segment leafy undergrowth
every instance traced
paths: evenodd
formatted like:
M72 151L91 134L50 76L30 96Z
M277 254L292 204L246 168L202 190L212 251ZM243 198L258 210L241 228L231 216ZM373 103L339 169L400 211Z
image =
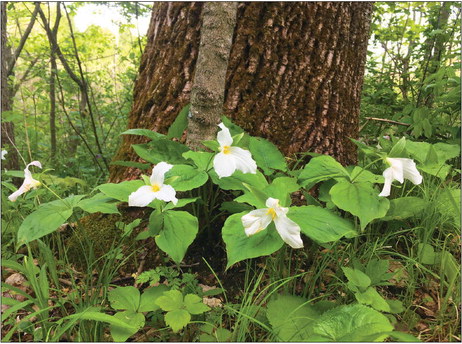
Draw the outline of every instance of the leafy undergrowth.
M453 167L460 154L460 146L454 144L417 142L404 138L379 139L380 147L375 147L353 140L359 149L361 162L356 166L344 167L328 155L312 154L307 164L302 158L292 165L270 141L252 137L224 117L216 140L203 142L217 153L194 151L160 134L140 129L129 130L130 134L147 135L152 141L137 148L138 154L155 165L151 177L143 175L141 180L101 184L89 195L76 195L64 187L59 196L40 175L31 175L30 165L41 167L38 161L28 165L24 173L25 179L17 203L3 197L3 277L2 292L3 322L2 333L5 341L283 341L416 341L454 341L459 339L460 271L460 196L459 171ZM179 137L183 131L175 121L173 137ZM14 190L11 183L4 181L3 185ZM376 184L384 184L380 193Z

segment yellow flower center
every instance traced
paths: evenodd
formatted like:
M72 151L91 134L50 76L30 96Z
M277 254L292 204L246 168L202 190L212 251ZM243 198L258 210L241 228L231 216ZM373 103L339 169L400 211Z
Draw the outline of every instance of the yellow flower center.
M274 220L274 219L277 215L275 210L273 208L269 208L267 212L268 215L271 215L273 220Z
M232 147L228 146L223 146L222 151L224 154L230 154L230 148Z
M153 184L151 187L153 192L158 192L160 190L160 186L157 184Z

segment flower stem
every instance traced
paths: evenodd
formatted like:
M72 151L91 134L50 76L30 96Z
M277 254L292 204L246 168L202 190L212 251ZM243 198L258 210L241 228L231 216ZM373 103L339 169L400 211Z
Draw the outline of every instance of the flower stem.
M41 184L49 191L59 199L62 200L62 198L55 192L49 187L44 183L42 182Z
M379 161L383 159L384 158L381 158L377 159L373 161L367 165L363 168L361 170L352 180L351 178L351 183L353 183L358 177L361 173L374 164Z

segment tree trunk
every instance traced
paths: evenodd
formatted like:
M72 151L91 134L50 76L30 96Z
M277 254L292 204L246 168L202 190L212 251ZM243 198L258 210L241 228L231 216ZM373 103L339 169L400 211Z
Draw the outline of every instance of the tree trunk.
M227 67L236 20L237 2L206 2L203 9L200 45L191 95L191 106L189 116L187 139L188 146L194 149L200 148L202 140L212 140L216 133L216 128L223 113L223 107Z
M372 8L372 3L289 2L285 3L238 3L237 22L227 70L224 113L252 135L265 137L277 145L286 155L306 151L331 154L344 164L356 163L356 149L349 139L358 136L358 115ZM203 3L155 3L148 35L148 41L140 66L140 73L135 85L133 106L129 119L129 128L145 128L165 133L182 107L189 102L200 37L201 13ZM143 138L126 135L114 160L140 160L129 146L134 143L143 142ZM114 182L137 178L140 172L135 169L112 166L110 180Z
M51 155L51 159L54 164L56 157L57 144L56 131L56 77L57 73L56 52L54 45L50 41L50 86L49 90L50 104L50 135ZM56 6L56 17L54 25L52 29L52 34L57 42L57 35L60 21L61 17L60 5L59 1Z
M6 2L1 2L1 110L2 114L7 111L12 111L12 87L11 87L8 73L9 67L9 62L11 62L13 57L11 49L7 42L7 34L6 30L7 18L6 10L7 4ZM14 126L13 122L1 122L1 146L3 149L7 148L8 153L5 161L2 161L2 167L11 170L19 170L19 164L18 155L15 146Z

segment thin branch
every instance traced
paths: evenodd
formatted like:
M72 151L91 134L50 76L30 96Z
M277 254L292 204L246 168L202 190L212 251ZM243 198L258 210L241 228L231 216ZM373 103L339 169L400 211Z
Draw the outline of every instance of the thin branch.
M7 77L11 75L12 75L14 67L25 44L27 39L30 34L35 23L37 14L40 8L40 2L36 2L35 4L35 8L30 21L24 33L21 38L18 46L15 51L9 64L8 63Z
M21 77L15 84L12 91L12 96L14 96L17 92L19 89L20 85L24 82L28 80L27 78L32 70L34 66L35 66L39 59L37 56L33 61L31 61L28 67L24 73Z
M44 13L40 7L39 14L42 20L44 28L47 34L48 38L52 45L54 49L64 68L74 82L78 85L81 90L84 88L84 83L79 78L72 70L69 65L60 48L57 42L57 40L52 31L49 25L49 23Z
M63 111L70 125L77 135L80 137L93 158L98 167L100 168L103 173L105 173L104 169L101 166L98 161L96 156L93 152L90 146L79 130L75 127L69 115L66 110L65 106L63 90L61 84L60 79L58 74L57 73L56 78L59 88L61 97L60 101L62 106Z
M387 119L379 118L369 117L365 117L366 120L372 120L376 121L385 122L393 124L401 125L406 126L410 126L410 124L396 121Z
M82 65L79 56L74 34L73 32L72 23L68 12L66 8L65 4L63 4L70 30L71 37L74 47L75 55L79 70L81 79L83 84L82 90L87 104L91 121L92 128L94 135L96 145L104 163L107 169L109 170L109 166L105 158L99 141L98 136L94 115L88 93L88 86L84 76Z

